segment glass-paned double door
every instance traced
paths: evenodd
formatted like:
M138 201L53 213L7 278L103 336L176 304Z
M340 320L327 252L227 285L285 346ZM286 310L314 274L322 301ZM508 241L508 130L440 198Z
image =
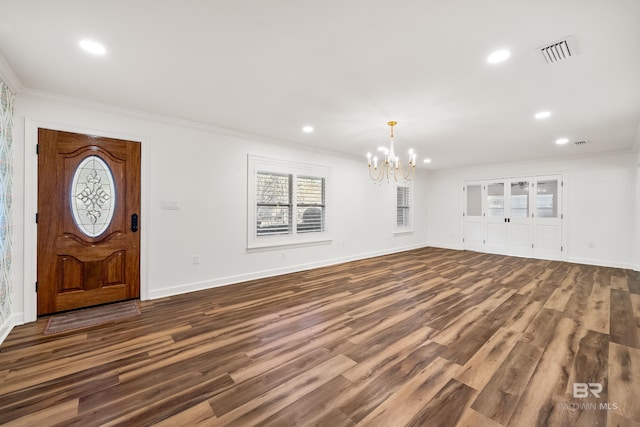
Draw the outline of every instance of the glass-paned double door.
M559 174L551 176L523 177L494 180L473 181L465 182L464 188L465 200L464 225L464 248L469 250L546 259L561 259L562 251L562 215L561 210L562 178Z

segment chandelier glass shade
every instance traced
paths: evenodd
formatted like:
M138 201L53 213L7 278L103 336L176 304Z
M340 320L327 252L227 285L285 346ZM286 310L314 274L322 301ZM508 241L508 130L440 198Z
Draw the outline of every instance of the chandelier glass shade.
M386 177L388 183L393 179L396 183L401 179L408 181L412 179L414 175L416 162L416 155L411 149L409 152L409 158L406 166L401 163L399 158L395 152L393 127L398 123L395 121L391 121L387 123L390 127L390 138L389 147L384 149L384 160L380 162L377 156L372 157L371 153L367 153L369 174L371 179L378 184Z

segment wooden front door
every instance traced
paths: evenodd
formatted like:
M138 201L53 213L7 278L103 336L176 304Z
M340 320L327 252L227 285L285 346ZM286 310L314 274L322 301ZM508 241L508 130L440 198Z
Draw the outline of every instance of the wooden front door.
M37 245L38 315L135 298L140 295L140 235L139 231L140 199L140 143L122 140L44 129L38 129L38 241Z

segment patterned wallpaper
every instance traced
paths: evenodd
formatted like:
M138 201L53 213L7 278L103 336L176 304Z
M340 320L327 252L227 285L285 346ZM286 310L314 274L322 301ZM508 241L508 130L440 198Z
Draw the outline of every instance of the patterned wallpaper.
M12 194L12 135L13 113L13 94L5 82L0 79L0 325L4 324L11 313L11 260L12 256L11 245L11 216Z

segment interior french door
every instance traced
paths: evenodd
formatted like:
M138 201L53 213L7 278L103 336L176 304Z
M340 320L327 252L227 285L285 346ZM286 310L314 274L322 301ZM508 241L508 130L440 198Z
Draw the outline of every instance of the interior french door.
M484 210L485 200L483 186L483 182L466 182L463 188L464 196L464 205L465 207L463 215L464 219L464 248L468 250L484 252L486 238L486 230L484 217L485 215Z
M510 179L507 184L508 188L508 213L507 220L509 236L508 247L508 253L515 256L532 257L533 255L532 227L530 195L533 184L531 178Z
M508 207L506 202L508 198L507 192L508 186L504 181L490 181L485 183L486 217L486 242L485 251L491 253L504 254L508 254L508 228L506 220Z
M464 248L468 250L528 257L557 260L562 259L562 178L559 174L550 176L522 177L506 179L466 182L464 186L465 198L464 227Z
M534 186L534 191L535 203L532 209L533 257L537 258L558 260L561 259L563 250L562 241L562 222L564 216L562 212L563 182L561 176L553 176L537 177Z

